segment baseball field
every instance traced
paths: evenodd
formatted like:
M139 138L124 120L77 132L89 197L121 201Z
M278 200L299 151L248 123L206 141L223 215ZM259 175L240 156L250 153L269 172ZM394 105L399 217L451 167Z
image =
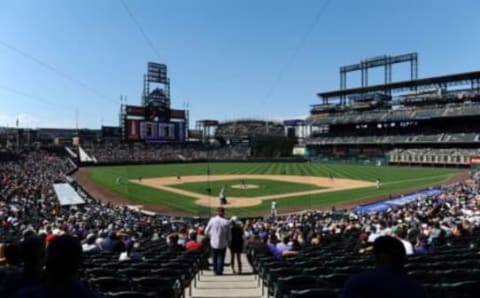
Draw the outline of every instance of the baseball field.
M264 215L269 213L271 200L276 200L279 211L283 212L313 208L350 207L363 203L444 183L461 174L460 170L441 168L402 167L387 167L309 163L184 163L180 164L115 166L83 168L77 174L77 179L92 193L104 200L143 206L146 210L202 216L208 214L210 208L219 206L219 195L223 191L228 203L226 207L231 215ZM378 188L376 180L381 181Z

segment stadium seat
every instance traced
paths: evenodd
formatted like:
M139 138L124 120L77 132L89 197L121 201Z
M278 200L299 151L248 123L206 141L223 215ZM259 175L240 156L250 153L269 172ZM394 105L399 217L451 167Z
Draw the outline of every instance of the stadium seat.
M463 282L452 283L448 283L440 284L440 288L442 297L447 298L468 298L477 297L480 290L480 285L479 281L461 281Z
M326 275L322 275L317 277L319 282L329 284L330 288L340 288L344 285L347 280L351 275L352 274L342 273L331 273L333 274Z
M313 289L297 290L292 290L290 296L290 298L337 298L339 294L340 290L334 289L312 288Z
M86 269L85 272L86 277L92 278L105 277L110 277L115 275L115 271L111 269L103 268L97 268L99 267L95 268Z
M101 292L124 291L128 291L132 288L130 284L127 279L120 278L111 276L112 277L106 277L92 278L88 280L88 283L96 290Z
M267 288L267 290L269 294L273 294L275 281L279 279L277 278L289 276L298 275L302 274L302 272L301 268L296 268L282 267L280 268L275 268L271 269L266 273L266 277L263 280L263 287ZM262 293L264 293L264 289L262 287Z
M126 267L128 268L123 268L118 270L118 274L119 274L127 278L135 278L145 276L147 276L150 272L151 271L144 269L130 268Z
M147 277L133 278L132 283L137 291L146 292L154 292L158 294L158 295L162 294L163 296L174 297L180 296L181 288L180 281L173 278L165 277L159 277L145 276Z
M155 293L150 293L135 291L122 291L120 292L110 292L106 294L106 298L156 298L159 296Z
M300 290L308 288L316 288L316 279L314 276L306 275L294 275L296 276L282 277L278 279L274 286L274 298L280 298L289 297L290 291L295 290Z

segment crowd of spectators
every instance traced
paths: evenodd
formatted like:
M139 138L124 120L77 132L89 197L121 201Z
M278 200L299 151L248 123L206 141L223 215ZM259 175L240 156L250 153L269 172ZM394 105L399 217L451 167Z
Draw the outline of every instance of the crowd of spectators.
M259 136L285 136L285 126L281 123L269 121L251 120L240 120L238 121L234 121L221 123L217 128L215 133L216 137L227 138L237 137L238 138L244 137Z
M158 215L152 216L120 206L114 206L86 196L86 204L67 207L60 206L53 190L52 183L67 181L66 174L73 169L73 164L62 157L43 151L24 152L20 161L0 162L0 261L5 264L0 271L0 297L11 297L16 293L24 298L33 293L44 293L49 282L67 282L58 275L67 272L69 290L76 289L87 297L95 295L79 285L74 277L80 266L77 261L78 255L72 255L69 268L58 265L58 250L55 245L72 247L74 253L79 246L82 252L88 254L106 252L115 254L118 262L146 262L149 258L142 248L155 241L164 241L167 250L172 252L195 251L207 249L205 234L206 222L199 219L180 219ZM338 238L347 239L347 248L359 254L366 254L373 250L373 241L382 236L391 236L400 240L407 255L422 254L434 254L438 246L478 236L480 231L480 197L479 190L480 172L471 172L470 177L465 181L443 186L441 195L424 198L408 205L398 207L381 214L361 214L348 211L313 211L259 219L235 220L235 227L239 230L248 251L265 251L280 259L298 254L313 247L321 247ZM472 249L477 249L478 242L472 241Z
M236 146L214 147L212 148L200 143L184 144L145 144L141 143L129 144L124 144L103 143L101 144L93 144L81 146L98 162L103 163L130 162L161 162L211 160L226 160L243 159L249 156L249 147L240 145Z
M187 223L181 218L148 215L124 206L113 206L90 197L85 197L86 203L82 205L60 206L53 189L53 183L68 181L66 175L73 168L72 163L57 155L41 151L33 151L23 154L20 160L0 163L0 266L0 291L0 297L12 297L20 289L44 285L50 279L49 270L48 248L64 236L74 238L65 240L68 246L77 247L77 241L82 252L90 254L103 252L116 254L119 262L128 261L146 261L145 257L142 253L142 248L155 241L164 241L171 251L200 250L204 248L202 244L204 225ZM78 270L79 264L73 264L71 270ZM20 297L27 297L23 293ZM68 295L63 297L75 297ZM46 289L35 289L41 291ZM71 286L76 287L76 283Z
M352 248L361 253L368 252L373 241L380 236L393 236L401 240L408 255L435 252L435 244L453 241L466 236L480 235L480 201L479 186L480 172L475 172L469 179L464 182L443 186L443 193L437 196L428 197L405 206L400 206L385 213L363 214L346 211L322 212L314 211L278 217L274 220L258 221L253 222L247 221L244 228L246 237L250 239L256 234L264 243L276 243L275 247L281 251L290 250L298 251L308 246L318 246L332 238L343 237L352 237ZM273 254L279 252L272 250Z
M344 210L327 212L308 211L302 214L292 214L274 219L247 221L244 227L247 244L247 257L259 274L269 294L278 297L294 297L286 294L292 289L297 289L309 297L338 297L340 293L344 297L405 297L406 293L413 297L427 297L427 292L433 297L474 297L480 286L478 281L480 271L471 271L460 266L470 263L475 267L480 243L480 198L478 191L480 173L475 171L467 181L444 186L442 194L423 198L408 205L395 207L384 213L360 214ZM371 253L375 254L376 268L372 266ZM392 254L386 259L384 254Z

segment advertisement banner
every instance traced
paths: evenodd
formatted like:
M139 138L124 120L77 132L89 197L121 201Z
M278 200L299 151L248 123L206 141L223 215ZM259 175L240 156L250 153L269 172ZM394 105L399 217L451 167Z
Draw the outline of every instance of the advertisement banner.
M185 119L185 111L183 110L172 110L174 109L170 110L170 117L174 119Z
M141 139L140 134L140 120L127 120L126 135L127 133L127 140L132 141L138 141Z
M188 134L189 138L196 139L201 139L203 138L203 134L201 130L188 130Z
M127 105L125 109L127 115L130 116L145 116L145 108L142 106L135 106Z

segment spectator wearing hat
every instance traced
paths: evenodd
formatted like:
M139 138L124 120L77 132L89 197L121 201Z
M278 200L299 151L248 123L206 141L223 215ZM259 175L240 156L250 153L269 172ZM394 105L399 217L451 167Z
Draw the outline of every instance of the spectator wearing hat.
M213 270L215 275L223 275L226 248L228 244L231 240L231 221L224 218L225 213L225 209L222 207L218 207L216 216L210 219L205 230L206 235L210 238L210 245L212 250L213 266Z

